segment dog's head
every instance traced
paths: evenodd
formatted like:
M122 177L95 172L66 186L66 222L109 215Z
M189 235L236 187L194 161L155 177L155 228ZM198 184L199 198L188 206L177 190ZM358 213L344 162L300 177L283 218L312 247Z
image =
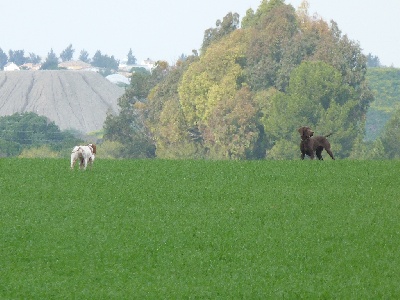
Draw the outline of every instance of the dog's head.
M314 132L307 126L303 126L298 129L299 134L300 132L301 138L302 140L306 140L313 136Z
M93 155L94 154L96 154L96 145L94 144L88 144L88 146L92 148Z

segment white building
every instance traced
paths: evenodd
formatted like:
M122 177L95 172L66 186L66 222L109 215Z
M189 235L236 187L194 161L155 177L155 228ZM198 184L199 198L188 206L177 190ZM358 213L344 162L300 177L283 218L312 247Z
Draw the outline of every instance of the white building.
M10 62L6 64L3 69L5 70L3 71L19 71L20 69L14 62Z

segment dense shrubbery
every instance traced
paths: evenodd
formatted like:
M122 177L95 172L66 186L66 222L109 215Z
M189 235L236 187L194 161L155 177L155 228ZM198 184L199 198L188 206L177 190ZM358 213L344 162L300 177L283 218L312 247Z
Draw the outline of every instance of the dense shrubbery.
M27 113L16 113L10 116L0 117L0 156L15 156L24 153L24 156L32 156L32 153L40 150L28 150L39 148L54 156L54 152L58 152L62 153L66 149L70 149L71 145L78 144L81 140L76 138L72 133L61 131L55 123L49 121L45 116L39 116L34 113L31 112Z

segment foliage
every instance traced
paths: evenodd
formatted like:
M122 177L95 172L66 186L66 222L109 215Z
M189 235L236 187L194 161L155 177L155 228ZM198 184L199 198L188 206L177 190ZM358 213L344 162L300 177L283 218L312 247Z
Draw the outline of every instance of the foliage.
M4 67L7 63L8 59L8 57L6 53L4 53L3 49L0 48L0 68L2 71Z
M128 65L132 65L136 64L137 59L136 58L133 54L132 49L130 49L127 55L127 63Z
M248 36L246 31L235 31L228 37L221 39L219 43L212 44L198 61L193 62L183 76L178 88L181 107L187 124L200 134L204 147L212 158L232 158L237 159L252 158L251 154L259 135L259 130L257 126L256 109L250 89L243 84L243 65L245 57L246 43Z
M78 141L73 135L67 132L61 132L59 128L54 123L49 121L46 117L40 116L32 112L22 114L16 113L10 116L0 117L0 156L14 156L19 154L23 149L36 148L46 145L53 151L59 151L66 147L70 148L71 144L76 144Z
M132 74L130 86L122 97L119 97L118 104L121 108L119 115L108 114L104 126L105 133L104 138L110 141L117 141L124 145L123 153L123 157L155 157L155 147L153 137L150 130L145 123L145 118L147 113L147 109L145 103L150 91L165 75L169 67L167 63L159 61L152 72L136 72Z
M370 68L380 67L381 66L379 57L377 56L375 56L370 53L367 56L367 67Z
M236 13L229 13L223 18L222 22L219 20L216 21L216 28L210 28L205 31L202 46L202 52L203 52L213 43L218 41L225 36L229 35L229 34L239 28L239 15Z
M400 92L400 70L395 68L369 68L366 74L366 78L371 89L375 96L375 101L372 102L367 114L366 125L366 139L369 141L373 141L379 137L387 122L393 114L395 110L399 108L400 98L399 96Z
M9 50L8 60L9 62L13 62L17 65L19 66L23 65L26 61L26 59L24 55L24 50Z
M0 253L2 264L0 270L0 299L132 299L190 299L396 299L400 292L400 257L398 183L399 161L313 161L264 161L250 162L194 160L98 160L89 172L70 172L68 159L0 159L1 212Z
M82 62L90 63L89 53L86 50L82 49L79 56L79 60L84 61Z
M8 57L6 53L0 48L0 68L2 71L5 65L6 65L8 61Z
M371 107L381 110L386 111L392 111L396 109L400 100L400 69L392 68L369 68L366 77L371 88L375 95L375 101L371 103Z
M218 20L215 28L206 29L200 56L194 54L187 61L179 60L174 68L168 68L156 82L151 75L143 79L135 92L142 97L141 103L144 131L150 132L159 157L200 157L222 159L263 159L267 153L276 159L296 157L299 151L293 152L299 139L297 129L301 125L309 125L318 133L327 134L333 131L332 146L337 157L349 157L356 141L364 133L365 115L373 97L365 78L367 58L362 54L359 44L343 35L334 21L328 24L323 20L308 16L308 5L305 1L297 11L290 5L286 5L283 0L263 0L256 12L249 10L242 22L242 29L238 28L238 15L233 13L227 14L223 21ZM133 103L120 102L121 114L118 125L124 128L115 134L131 128L137 116L129 112ZM142 87L152 87L144 93L140 92Z
M386 153L382 142L379 138L374 141L363 141L361 137L357 138L354 144L353 149L349 157L350 159L373 160L378 160L387 159L388 157Z
M197 56L192 55L183 60L178 61L175 67L168 70L163 79L152 89L148 96L147 112L146 117L146 125L150 130L154 138L156 146L156 155L160 158L201 158L204 154L198 138L196 129L187 124L179 101L178 88L179 83L183 75L192 62L198 60Z
M124 145L118 142L114 141L105 141L102 143L97 145L97 155L103 159L112 159L121 158L123 155L124 149Z
M354 141L359 131L357 130L358 120L354 116L357 110L357 100L354 89L350 86L342 82L342 78L339 71L325 63L321 62L303 62L299 67L292 72L287 93L280 93L275 95L271 100L271 108L264 124L273 140L279 140L292 141L292 143L298 143L299 139L297 128L301 126L308 125L321 135L334 133L329 139L335 150L335 155L341 157L348 157L352 148L352 141ZM280 151L273 151L273 153L280 153L284 158L291 155L285 151L293 153L293 147L288 147L288 149L282 149L282 144L279 144Z
M57 158L61 155L57 152L53 150L47 145L43 145L41 146L29 148L24 148L21 153L18 157L21 158Z
M72 44L70 44L67 48L62 51L60 55L60 59L64 62L66 61L70 61L72 58L75 51L76 50L72 48Z
M385 126L380 138L382 142L387 158L400 158L400 109L398 109L392 116L388 122Z
M119 61L115 59L113 55L111 57L107 55L102 55L100 50L97 50L91 61L91 65L100 68L110 70L116 70L118 69Z
M33 64L39 64L41 62L42 58L38 55L37 55L34 53L29 53L29 57L27 58L27 62L29 62Z
M273 11L273 9L277 7L281 7L285 4L283 0L262 0L256 12L255 12L251 9L247 10L246 15L243 19L242 22L242 28L256 27L262 23L264 22L264 18Z
M48 54L44 62L41 67L41 70L54 70L58 69L58 59L53 50L52 48L51 50Z

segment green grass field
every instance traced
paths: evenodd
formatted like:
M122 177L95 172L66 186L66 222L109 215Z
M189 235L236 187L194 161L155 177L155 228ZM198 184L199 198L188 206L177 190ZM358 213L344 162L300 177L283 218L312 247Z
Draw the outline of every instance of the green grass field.
M400 161L244 161L103 160L99 157L91 171L69 171L69 159L0 159L0 259L0 299L400 299Z

